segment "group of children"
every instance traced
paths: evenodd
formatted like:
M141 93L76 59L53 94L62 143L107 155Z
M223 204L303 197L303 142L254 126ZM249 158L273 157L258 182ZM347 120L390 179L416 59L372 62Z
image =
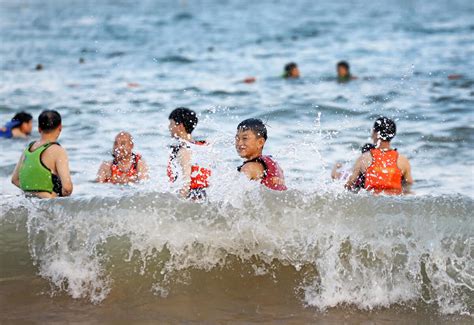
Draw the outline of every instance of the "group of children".
M61 115L56 111L47 109L39 115L38 124L40 139L29 144L19 159L12 176L12 183L25 192L41 198L53 198L59 196L69 196L73 190L67 154L57 141L62 131ZM372 133L373 144L365 148L351 172L344 175L335 169L332 174L333 178L347 178L345 188L355 191L361 188L377 193L394 194L403 194L403 184L413 184L409 160L390 147L390 143L396 133L396 126L393 120L381 116L375 122ZM181 197L197 200L206 199L206 190L211 184L212 169L204 155L209 144L205 141L194 139L192 134L198 123L198 118L195 112L187 108L181 107L172 111L169 116L169 134L177 141L170 148L167 170L167 174L170 182L179 184ZM262 154L267 138L267 130L265 124L259 119L249 118L238 124L235 139L235 149L244 162L236 169L250 180L259 182L270 190L281 191L287 190L284 173L279 165L271 156ZM122 131L115 138L112 154L113 160L102 162L97 175L97 183L127 184L139 182L148 178L148 166L140 154L134 152L134 140L130 133ZM31 132L31 120L18 124L27 135ZM30 127L21 126L25 122Z

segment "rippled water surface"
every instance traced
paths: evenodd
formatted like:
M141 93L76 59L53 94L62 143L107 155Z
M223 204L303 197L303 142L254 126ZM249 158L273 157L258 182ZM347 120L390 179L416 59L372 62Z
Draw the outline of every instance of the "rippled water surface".
M56 109L62 113L64 129L60 141L69 153L75 188L74 197L49 203L23 199L8 179L27 141L2 140L0 154L0 265L0 302L10 310L3 319L47 319L61 310L62 316L79 321L111 321L124 305L143 320L246 321L347 321L348 314L357 319L394 320L409 314L421 321L437 316L436 321L469 321L473 312L473 258L474 138L474 5L472 1L361 1L357 2L271 1L81 1L0 1L0 123L6 122L16 111L26 110L37 116L42 109ZM330 182L329 173L334 161L352 163L368 137L375 116L382 114L395 118L399 130L393 144L411 160L415 184L411 198L375 198L365 195L355 196L343 192L341 183ZM209 202L203 206L179 201L169 190L165 170L169 141L167 116L173 108L186 105L200 113L196 137L210 139L215 167L214 183ZM266 192L238 177L235 168L240 162L232 145L236 125L246 117L259 117L268 123L269 139L265 147L284 167L290 191L282 195ZM151 167L151 181L138 187L120 188L92 183L101 160L109 159L113 138L119 130L128 130L135 136L136 147ZM334 80L336 61L348 60L358 79L342 85ZM283 64L297 61L303 78L290 82L281 78ZM253 85L239 82L250 75L258 79ZM27 318L19 306L27 306L35 317ZM34 71L37 64L44 65L42 71ZM460 73L460 79L447 78Z

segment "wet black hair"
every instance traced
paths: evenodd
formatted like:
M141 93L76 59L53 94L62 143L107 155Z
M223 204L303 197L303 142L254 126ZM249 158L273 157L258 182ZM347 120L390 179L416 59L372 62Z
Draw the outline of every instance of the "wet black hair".
M291 63L287 63L284 68L284 73L285 77L289 77L292 70L296 68L297 68L297 64L293 62L289 62Z
M350 69L350 67L348 62L346 61L341 61L337 63L337 67L344 67L348 72Z
M378 133L378 138L384 141L390 141L395 137L396 133L396 126L395 122L391 119L383 116L380 117L375 120L373 128L374 132Z
M31 114L24 112L18 112L20 113L16 113L14 117L13 117L11 121L17 121L21 123L16 127L20 127L21 125L21 124L30 122L32 119L33 118Z
M56 129L61 125L62 119L61 121L61 116L57 111L53 110L46 110L40 113L38 120L38 125L41 130L46 132L55 130Z
M371 143L368 143L364 144L361 148L361 153L364 153L369 151L375 148L375 147L376 146Z
M267 130L265 124L261 121L263 120L253 118L249 118L239 123L237 127L238 132L239 131L245 131L249 130L253 132L256 136L258 138L263 137L266 141L267 139Z
M171 112L169 116L169 119L174 121L177 125L182 124L183 124L184 127L187 133L191 134L193 130L194 130L198 123L198 119L195 112L194 111L184 107L178 107Z

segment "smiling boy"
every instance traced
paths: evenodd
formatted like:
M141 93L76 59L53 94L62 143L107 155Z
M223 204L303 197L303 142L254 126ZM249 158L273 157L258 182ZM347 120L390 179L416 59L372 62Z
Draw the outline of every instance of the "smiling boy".
M273 190L282 191L288 190L285 184L284 174L277 162L270 156L262 154L265 143L267 139L267 130L263 122L259 119L252 118L242 121L237 127L237 131L235 139L235 145L237 152L245 161L238 169L238 171L244 173L249 179L258 181L265 186Z

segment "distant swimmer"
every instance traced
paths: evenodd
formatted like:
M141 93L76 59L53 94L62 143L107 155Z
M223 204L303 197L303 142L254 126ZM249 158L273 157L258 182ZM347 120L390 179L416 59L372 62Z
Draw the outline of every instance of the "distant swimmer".
M28 113L24 112L19 112L8 122L3 126L5 127L0 127L0 138L25 138L31 134L33 122L32 121L32 115Z
M238 168L238 171L244 173L249 179L259 181L267 187L273 190L282 191L287 190L283 171L275 160L271 156L262 154L265 143L267 139L267 129L263 122L259 119L250 118L241 122L237 127L237 131L235 139L235 147L240 157L245 159L244 163Z
M241 82L246 83L252 83L256 82L256 77L248 77L246 78Z
M40 71L43 70L43 65L41 64L37 64L35 68L36 71Z
M337 74L338 82L347 82L351 80L357 79L357 77L353 76L350 72L350 67L347 61L341 61L337 63Z
M198 118L195 112L187 108L179 107L172 111L169 116L169 129L171 137L178 142L170 146L171 149L168 164L167 172L170 182L177 183L181 186L180 193L181 196L195 200L201 200L206 198L206 189L210 186L209 179L211 175L211 169L208 162L208 142L201 140L194 140L192 134L198 123Z
M59 196L67 196L71 195L73 188L69 168L68 157L66 151L56 142L60 135L62 130L61 116L57 111L51 110L46 110L39 115L38 122L38 128L40 135L40 140L31 142L24 151L16 167L12 176L12 183L27 193L42 198L53 198Z
M97 177L97 182L103 183L122 184L136 183L137 182L148 179L148 167L146 163L143 159L140 154L133 152L134 144L134 140L130 133L123 131L117 134L115 138L112 152L113 160L103 162L99 169Z
M292 62L291 62L287 64L286 64L284 68L283 78L288 79L296 79L300 77L300 72L298 67L296 63Z
M361 174L365 177L364 189L378 194L382 193L385 194L398 195L403 194L404 185L411 185L413 181L410 164L408 160L405 156L399 154L396 149L392 149L390 143L396 134L396 125L394 121L386 117L380 117L375 121L372 132L372 138L376 147L361 155L356 162L352 173L345 186L348 190L354 190Z

